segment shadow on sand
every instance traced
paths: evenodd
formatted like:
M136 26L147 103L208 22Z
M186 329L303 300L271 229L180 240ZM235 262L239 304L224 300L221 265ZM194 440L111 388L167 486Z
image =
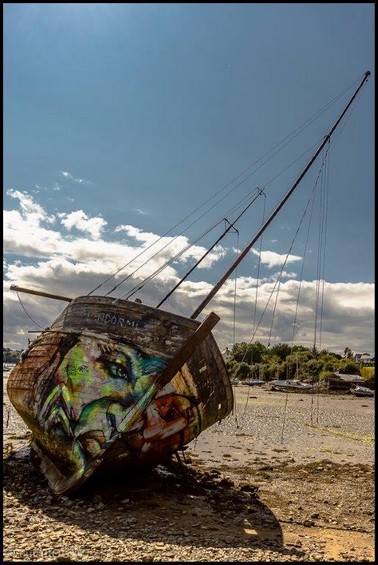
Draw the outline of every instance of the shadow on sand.
M152 470L112 474L103 472L91 477L73 496L56 496L50 490L44 477L31 461L29 445L8 453L3 461L4 477L4 490L30 509L63 524L74 525L93 533L109 536L116 542L124 538L169 543L177 545L206 546L229 549L238 547L263 548L281 552L285 555L302 556L301 550L284 547L281 526L272 511L260 501L257 486L248 483L237 486L217 469L205 471L196 468L191 461L184 458L172 459Z

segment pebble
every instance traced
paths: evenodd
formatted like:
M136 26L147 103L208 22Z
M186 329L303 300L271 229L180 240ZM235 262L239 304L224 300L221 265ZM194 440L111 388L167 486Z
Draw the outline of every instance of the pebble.
M155 489L151 487L144 497L124 489L114 492L113 497L104 495L101 486L92 490L92 496L58 497L50 492L43 477L33 471L27 453L28 438L22 437L22 429L14 430L21 438L10 442L5 435L3 561L55 561L180 562L236 562L345 561L350 562L373 561L374 535L374 467L362 457L368 452L356 446L354 464L340 461L342 455L326 453L305 459L307 444L301 457L297 443L295 457L291 457L289 442L284 448L277 439L282 432L277 406L256 404L250 407L255 418L239 417L239 425L246 434L237 439L235 426L231 420L223 422L207 435L215 446L217 439L230 437L235 447L226 458L214 457L216 463L211 463L213 449L209 450L208 458L191 456L186 484L182 478ZM352 432L358 426L352 412L332 410L340 431ZM285 432L289 437L305 421L305 414L302 408L294 413ZM245 444L246 449L251 448L248 464L238 465L231 457ZM332 542L329 535L322 538L322 532L332 532L338 546L342 535L344 542L336 560L331 552ZM318 437L314 431L302 425L301 429L308 444L313 446L312 437ZM285 465L265 454L272 448L285 458ZM370 429L365 419L360 419L361 433L373 433ZM257 447L247 438L260 437L260 457L258 462ZM15 465L11 454L17 449L25 449ZM275 421L280 424L276 438L273 431ZM259 466L264 472L256 481ZM9 421L15 423L14 414L10 413ZM328 413L323 424L327 425Z

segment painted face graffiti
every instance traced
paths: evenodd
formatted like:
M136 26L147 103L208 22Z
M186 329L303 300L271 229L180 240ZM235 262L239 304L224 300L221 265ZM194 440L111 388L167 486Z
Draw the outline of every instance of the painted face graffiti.
M125 430L148 404L156 391L155 381L165 366L165 361L160 358L146 355L134 347L116 342L103 341L89 337L81 336L65 355L54 375L54 382L44 398L39 414L39 421L44 430L51 436L71 444L76 458L82 464L96 456L111 443L115 435Z

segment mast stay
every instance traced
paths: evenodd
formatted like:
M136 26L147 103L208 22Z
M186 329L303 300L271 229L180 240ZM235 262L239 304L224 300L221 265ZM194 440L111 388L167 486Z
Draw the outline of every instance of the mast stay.
M203 300L190 317L192 319L196 319L198 316L211 300L223 285L247 254L287 201L293 193L301 181L313 164L321 152L325 145L329 142L332 135L348 110L364 84L370 76L370 71L367 71L359 86L339 117L329 132L324 138L321 144L300 175L293 185L257 233L247 245L234 262L213 288Z
M331 137L365 83L369 78L372 72L366 71L363 78L355 92L337 120L329 132L324 138L321 144L300 175L293 185L269 217L263 224L255 235L240 254L239 256L203 300L189 318L196 319L211 300L238 266L276 216L295 190L301 181L313 164L321 152L325 145L329 142ZM26 288L11 284L10 290L41 296L62 301L71 302L73 298ZM184 281L192 270L180 281L178 286ZM158 306L164 302L171 293L168 294Z

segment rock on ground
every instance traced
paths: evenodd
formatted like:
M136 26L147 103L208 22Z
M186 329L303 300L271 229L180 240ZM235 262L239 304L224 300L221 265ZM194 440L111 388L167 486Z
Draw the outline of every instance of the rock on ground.
M92 478L72 497L57 497L49 489L45 479L31 463L29 451L30 434L4 396L4 561L163 561L167 562L208 561L337 561L374 562L374 399L354 399L346 396L310 398L305 395L278 393L235 386L235 413L203 433L178 459L143 474L125 474L121 477L96 476Z

